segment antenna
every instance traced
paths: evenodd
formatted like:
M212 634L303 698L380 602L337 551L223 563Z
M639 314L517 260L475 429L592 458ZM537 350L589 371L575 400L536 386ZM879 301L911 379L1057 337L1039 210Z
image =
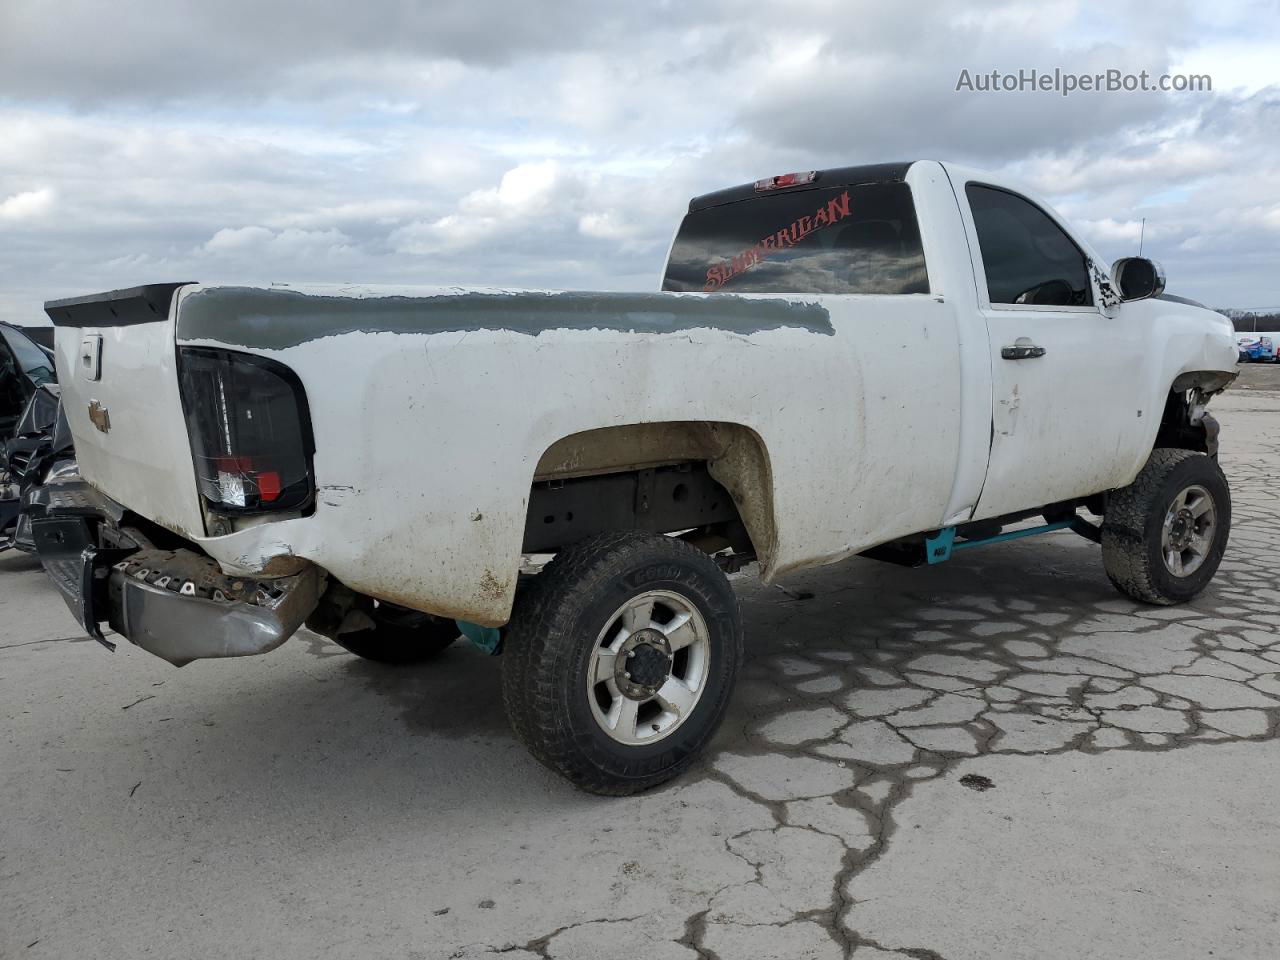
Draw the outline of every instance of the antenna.
M1143 217L1141 221L1140 234L1140 238L1139 257L1142 253L1145 234L1145 217Z

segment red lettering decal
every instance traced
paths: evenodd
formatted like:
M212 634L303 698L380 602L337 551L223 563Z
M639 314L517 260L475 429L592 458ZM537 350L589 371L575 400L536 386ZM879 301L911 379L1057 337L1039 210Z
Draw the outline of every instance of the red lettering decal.
M847 189L838 197L832 199L811 216L801 216L790 224L739 253L726 263L709 269L704 290L710 292L723 286L732 279L768 258L773 252L793 246L810 234L849 216L851 212L851 200Z
M850 214L850 198L847 190L841 196L830 201L827 207L827 214L830 221L834 222Z

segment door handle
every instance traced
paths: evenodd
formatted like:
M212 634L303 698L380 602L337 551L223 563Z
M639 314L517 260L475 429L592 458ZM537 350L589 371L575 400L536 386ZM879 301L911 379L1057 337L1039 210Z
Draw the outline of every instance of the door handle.
M1020 360L1043 357L1046 353L1045 348L1031 343L1028 338L1021 338L1012 345L1001 347L1001 358L1008 360Z

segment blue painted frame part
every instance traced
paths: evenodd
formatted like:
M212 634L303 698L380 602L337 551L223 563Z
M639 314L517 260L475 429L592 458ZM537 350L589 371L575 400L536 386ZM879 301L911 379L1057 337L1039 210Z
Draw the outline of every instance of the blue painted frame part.
M949 559L954 546L956 527L944 528L934 535L925 537L926 562L931 565L944 562Z
M501 633L498 628L484 627L464 620L455 620L456 625L463 636L479 649L489 655L495 655L501 651Z
M959 549L984 545L1018 539L1064 529L1072 528L1072 521L1060 521L1022 530L1017 530L987 538L974 540L965 540L955 544L953 549Z
M926 562L931 565L944 562L950 558L952 551L1019 539L1064 529L1071 529L1079 534L1078 518L1050 523L1035 527L1002 533L992 537L956 542L956 527L943 528L933 535L925 538Z

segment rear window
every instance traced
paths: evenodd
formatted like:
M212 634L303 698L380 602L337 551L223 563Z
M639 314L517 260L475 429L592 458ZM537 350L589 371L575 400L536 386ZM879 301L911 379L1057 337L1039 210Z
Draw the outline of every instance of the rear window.
M663 284L663 290L687 292L870 294L929 293L928 279L910 187L900 182L781 192L695 211L685 217L674 243Z

